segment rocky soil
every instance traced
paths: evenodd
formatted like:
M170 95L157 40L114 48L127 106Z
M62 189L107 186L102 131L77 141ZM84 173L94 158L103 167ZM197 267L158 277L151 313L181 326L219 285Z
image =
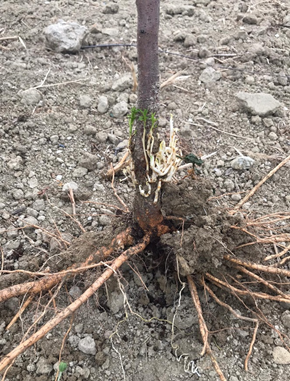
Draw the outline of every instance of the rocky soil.
M90 1L1 1L0 47L1 104L0 119L0 243L4 270L42 270L59 266L72 258L79 262L89 253L112 239L116 228L126 224L126 218L109 182L103 175L104 171L122 158L128 142L127 113L137 100L129 63L137 64L136 39L136 9L133 0L121 0L113 2ZM182 182L181 188L164 187L163 204L166 214L186 216L188 221L198 221L186 231L184 255L192 269L202 262L190 262L189 246L195 238L203 254L212 251L218 267L221 247L210 238L223 239L226 210L235 206L239 200L290 152L289 108L290 104L290 3L286 0L257 1L195 0L161 0L160 41L160 65L161 83L179 71L178 78L160 91L160 127L166 136L171 113L178 128L183 151L205 157L199 180ZM62 354L62 360L69 363L62 380L113 380L120 379L136 381L201 379L218 380L209 357L200 357L201 345L197 316L188 290L177 278L175 256L181 234L162 237L160 245L152 248L122 268L119 278L111 279L106 286L75 314ZM235 318L200 291L200 297L211 334L212 350L229 381L244 381L290 380L290 355L279 335L266 324L261 325L247 374L242 367L251 340L252 326ZM6 376L6 380L54 380L63 338L71 323L65 320L41 341L18 358ZM240 219L290 211L290 166L285 165L245 204ZM20 342L28 328L42 311L51 296L43 295L31 303L21 318L8 332L5 328L24 301L15 297L0 306L0 354L5 355ZM48 308L45 320L79 296L96 278L98 272L94 270L72 280ZM78 23L80 38L76 47L64 48L50 41L48 26L60 21ZM258 306L275 328L286 335L290 333L290 306L265 301ZM118 194L129 207L134 193L131 183L121 175L114 182ZM233 297L215 289L218 296L246 316L246 308ZM0 280L1 289L17 282L9 275L1 274ZM275 253L272 246L264 251L251 251L249 259ZM68 188L75 189L76 215L72 218L73 206L68 195ZM181 195L190 207L183 211L177 201ZM121 44L85 49L79 46ZM202 204L209 196L214 197L209 204ZM175 319L174 332L171 322Z

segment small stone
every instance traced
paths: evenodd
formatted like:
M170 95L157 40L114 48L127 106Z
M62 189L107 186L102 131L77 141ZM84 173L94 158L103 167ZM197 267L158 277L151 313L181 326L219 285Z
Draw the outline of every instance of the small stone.
M84 177L88 173L88 169L83 167L77 167L73 172L72 176L76 178Z
M62 188L63 193L64 192L68 192L71 188L71 190L76 191L78 188L78 184L72 181L71 182L65 183Z
M209 57L211 53L210 52L207 48L203 47L201 47L198 52L199 59L200 58L205 58Z
M108 98L105 96L100 96L98 104L98 111L102 114L106 113L108 111L109 105Z
M268 136L270 139L274 141L278 139L278 137L276 133L274 132L270 132Z
M133 83L132 76L129 72L128 74L126 74L120 78L116 80L112 86L112 90L115 91L121 92L127 89L132 87Z
M165 9L166 14L173 16L178 14L182 14L183 12L183 7L179 6L180 5L168 4Z
M263 124L267 127L269 128L273 126L274 124L273 120L268 118L264 118L263 120Z
M281 72L280 72L277 78L278 85L279 84L283 86L287 86L288 82L288 78L286 74L287 73Z
M184 43L183 43L185 47L189 47L194 46L197 44L197 38L192 34L187 34L185 38Z
M115 28L106 28L102 29L102 34L112 37L118 37L119 35L119 29Z
M16 238L18 235L18 230L12 226L13 227L8 227L7 232L7 236L9 239Z
M255 82L255 78L252 76L246 76L245 81L246 84L253 85Z
M76 325L75 328L76 333L81 333L83 331L84 325L83 323L80 323Z
M235 195L234 193L231 197L232 200L235 201L240 201L241 199L241 195L237 193Z
M118 135L117 137L115 134L110 134L109 132L108 137L108 139L112 144L117 145L119 141Z
M132 104L135 104L137 102L138 98L136 94L130 94L129 98L129 102Z
M51 135L53 136L49 136L51 137L49 138L52 143L54 144L58 143L59 139L59 136L57 135Z
M77 335L71 335L68 339L69 342L71 346L75 348L76 347L79 345L80 339Z
M66 22L62 20L59 20L58 23L51 25L44 29L44 33L46 40L46 44L48 48L58 52L69 53L75 53L79 51L88 33L88 29L84 26L80 25L75 22Z
M242 108L254 115L265 116L275 113L281 105L272 95L265 93L252 93L240 92L236 94L236 96L240 103Z
M95 355L96 353L96 347L95 342L93 338L89 336L87 336L79 341L78 346L79 350L84 353L86 354Z
M13 191L12 194L12 195L15 200L19 200L23 198L24 197L24 193L21 189L17 189Z
M290 328L290 312L289 310L284 312L283 313L281 317L281 320L284 326L288 328Z
M15 158L10 159L10 160L7 164L7 165L10 170L17 171L21 169L22 167L23 160L20 156L16 156Z
M113 314L115 314L117 313L123 308L124 304L124 297L122 293L115 291L113 291L110 295L108 303L108 305Z
M23 219L23 221L24 225L28 225L26 228L28 229L32 229L30 228L34 229L34 227L32 226L31 228L29 225L34 225L38 225L38 222L36 218L32 216L29 216Z
M39 361L37 363L36 374L49 374L53 369L52 363L51 365L48 360L43 357L40 357Z
M247 24L253 25L257 25L258 23L258 19L256 15L252 14L248 14L242 18L243 22Z
M252 123L257 125L261 123L261 117L257 115L253 115L251 119L251 121Z
M218 160L216 165L218 166L216 167L224 167L225 164L223 160Z
M166 126L168 122L167 122L166 118L160 117L158 121L158 126L163 127L165 127Z
M128 107L126 102L120 102L113 106L112 111L112 113L113 117L118 118L119 118L127 114L128 112Z
M105 215L101 215L99 218L99 224L105 226L110 225L111 223L111 218L109 216Z
M102 143L106 142L108 135L106 133L101 131L101 132L96 133L96 137L95 135L97 141L100 143Z
M87 125L84 129L84 133L87 135L93 135L97 133L97 131L96 127L88 125L88 127Z
M250 157L246 156L238 156L238 157L231 161L231 163L230 163L232 168L238 170L246 170L248 169L254 164L255 160Z
M27 207L26 212L26 213L28 216L32 216L36 218L37 218L38 214L39 214L37 210L33 209L34 208Z
M28 105L37 105L42 99L42 94L36 89L30 89L22 91L21 91L17 94L21 96L21 103Z
M228 36L221 38L220 43L220 45L228 45L230 43L231 39L229 36Z
M33 177L28 180L28 184L31 189L37 188L38 186L38 181L36 177Z
M215 169L215 172L214 170L216 177L221 177L222 175L222 171L219 169Z
M34 201L33 205L32 205L35 210L38 211L43 211L45 208L45 201L42 199L38 199Z
M126 139L122 141L117 145L116 149L119 151L121 151L128 147L129 142L128 139Z
M228 192L230 192L234 190L235 189L235 185L233 181L229 179L226 179L224 183L224 186Z
M5 307L9 309L12 313L14 313L18 312L20 305L18 298L14 297L11 298L4 303Z
M89 170L93 170L97 168L97 163L98 165L99 160L98 156L95 155L87 152L84 152L83 156L81 158L78 163L80 166Z
M285 365L290 364L290 352L285 349L285 348L278 346L274 348L273 352L274 362L277 364Z
M89 95L83 94L81 96L80 94L79 100L80 106L83 108L88 108L92 105L92 101L93 101L91 97Z
M176 110L178 106L177 105L175 102L170 102L168 105L168 109L171 110Z
M207 84L218 81L221 77L221 73L213 68L212 67L208 67L204 69L199 77L199 80L204 83Z
M102 13L107 14L114 14L118 13L119 9L119 5L115 3L109 2L111 3L109 3L103 8Z
M69 294L72 298L77 299L80 295L81 297L82 292L80 288L77 286L72 286L69 291Z

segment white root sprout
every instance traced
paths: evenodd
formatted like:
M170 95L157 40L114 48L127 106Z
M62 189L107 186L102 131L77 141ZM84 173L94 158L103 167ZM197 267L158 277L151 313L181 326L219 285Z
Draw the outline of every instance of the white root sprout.
M144 127L143 137L142 139L144 155L146 163L146 191L139 184L139 191L142 196L147 197L151 194L151 183L157 183L157 186L153 203L157 203L160 190L163 182L171 182L182 161L178 156L183 156L180 150L177 146L178 139L176 133L177 129L173 128L173 119L171 115L170 120L170 133L169 144L167 147L164 139L160 144L158 152L154 154L153 149L154 144L153 127L147 135L147 145L146 142L146 132ZM133 168L130 169L131 175L134 181L135 176Z

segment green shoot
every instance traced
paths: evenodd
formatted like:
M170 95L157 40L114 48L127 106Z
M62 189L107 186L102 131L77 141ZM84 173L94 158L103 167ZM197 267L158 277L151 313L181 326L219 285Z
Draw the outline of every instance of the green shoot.
M60 362L59 365L59 372L58 376L57 381L60 381L62 374L67 368L67 363L63 362Z

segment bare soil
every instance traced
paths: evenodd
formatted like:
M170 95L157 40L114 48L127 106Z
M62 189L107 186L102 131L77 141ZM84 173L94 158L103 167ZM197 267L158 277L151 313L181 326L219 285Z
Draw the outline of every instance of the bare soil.
M264 247L256 245L235 251L235 247L251 240L249 236L231 228L232 224L242 227L247 219L277 212L289 212L290 166L284 166L262 186L237 215L231 217L228 212L240 199L289 153L290 143L289 114L289 56L290 34L287 23L290 13L288 1L253 1L200 0L180 2L161 0L160 65L161 83L180 70L180 79L160 91L160 127L165 136L172 113L184 153L192 152L199 156L215 154L206 159L195 180L182 171L176 184L165 184L162 193L163 212L172 217L178 231L166 235L129 263L74 315L70 331L62 352L62 361L69 363L62 380L116 380L149 381L198 379L197 365L201 380L218 380L209 357L200 357L202 346L197 317L188 288L183 286L187 272L193 273L229 271L222 259L225 253L233 250L240 259L261 262L267 255L275 253L273 246ZM107 245L115 235L131 223L132 216L125 213L115 196L110 182L102 176L108 167L122 158L128 137L127 116L115 119L111 108L124 99L131 108L137 99L131 88L114 92L111 85L129 72L123 57L137 65L136 48L123 46L86 49L74 55L57 53L46 49L43 29L59 19L77 22L91 30L84 44L136 43L136 11L134 1L118 0L118 13L103 13L105 3L97 1L30 1L26 4L16 0L1 2L0 48L1 80L0 145L0 241L5 270L59 270L80 262L99 247ZM253 326L235 318L200 289L200 295L214 353L228 380L263 381L290 379L289 366L275 363L272 351L283 344L279 335L266 324L261 324L247 373L243 365L252 336ZM63 338L71 324L68 319L17 359L7 374L6 380L54 380ZM21 341L26 331L44 309L51 296L47 294L34 299L21 318L8 331L4 330L23 302L23 298L13 298L0 306L0 354L5 355ZM96 279L100 270L91 270L68 281L35 329L75 299ZM266 117L248 114L240 106L235 97L239 91L271 93L281 104L279 111ZM284 334L290 334L289 311L289 304L255 301L273 326ZM120 173L114 184L118 194L130 208L134 192L131 183ZM252 316L245 306L233 296L213 287L218 297L245 316ZM239 155L236 149L256 160L250 169L234 170L230 162ZM4 288L31 278L20 273L0 275L0 287ZM76 182L76 216L72 218L72 205L62 185L72 181ZM201 71L210 66L222 75L220 80L205 84L200 81ZM88 336L94 339L95 354L86 354L79 349L79 341ZM37 87L40 98L36 104L27 104L21 91ZM102 115L98 110L100 95L108 97L110 109ZM184 231L179 218L185 219ZM290 233L286 223L283 231ZM15 35L15 39L1 39ZM177 276L177 262L181 272ZM284 291L290 292L286 283Z

